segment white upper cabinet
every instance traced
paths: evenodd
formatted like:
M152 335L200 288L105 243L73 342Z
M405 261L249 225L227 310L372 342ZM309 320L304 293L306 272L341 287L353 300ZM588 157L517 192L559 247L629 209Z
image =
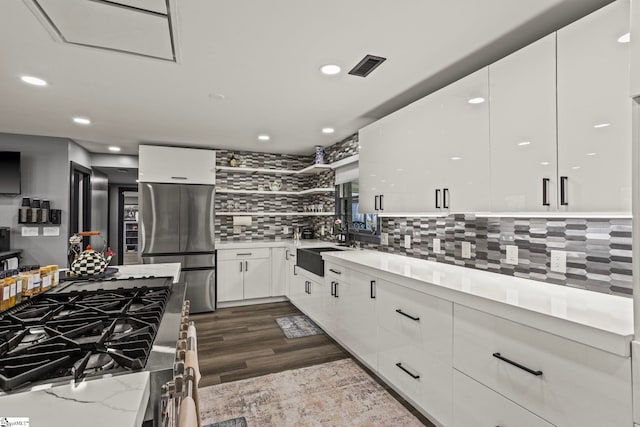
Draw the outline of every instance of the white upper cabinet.
M488 73L486 67L360 130L360 212L402 213L434 213L488 211L490 204L489 181L489 126L488 103ZM472 99L484 99L482 103L468 103Z
M215 184L215 150L159 146L139 145L139 181L144 182L174 183L191 184Z
M554 33L516 52L489 66L490 88L491 169L492 212L538 212L555 211L557 207L557 171L556 108L556 34Z
M640 96L640 0L631 0L631 4L630 11L631 15L630 24L631 25L629 38L630 42L630 65L631 77L630 75L631 96L635 97ZM624 37L621 41L625 41Z
M558 31L557 36L557 83L558 141L559 209L571 212L618 212L627 213L631 211L631 112L632 102L629 96L629 43L619 43L619 38L629 32L629 14L630 4L628 0L618 0Z

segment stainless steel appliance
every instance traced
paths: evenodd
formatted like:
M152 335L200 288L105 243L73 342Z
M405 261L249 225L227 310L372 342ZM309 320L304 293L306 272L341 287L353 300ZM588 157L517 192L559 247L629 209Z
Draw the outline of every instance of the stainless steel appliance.
M148 183L139 183L139 207L141 215L141 249L143 264L154 263L180 262L182 266L181 280L186 284L187 299L191 300L191 313L197 313L215 311L216 305L214 231L214 186L202 185Z

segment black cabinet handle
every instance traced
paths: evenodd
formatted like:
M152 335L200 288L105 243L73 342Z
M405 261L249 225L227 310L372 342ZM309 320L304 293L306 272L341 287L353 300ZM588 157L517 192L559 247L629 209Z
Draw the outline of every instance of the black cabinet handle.
M253 254L251 253L237 253L236 256L250 256Z
M335 298L339 298L338 291L338 287L339 283L337 282L335 282L334 292L334 296Z
M545 206L550 206L550 204L548 198L548 188L550 180L549 178L543 178L542 181L542 199L543 197L542 205Z
M449 192L450 191L446 188L444 188L443 191L443 208L447 209L448 207L449 209L447 197Z
M439 209L440 207L439 201L440 195L440 189L436 189L435 192L435 208Z
M334 287L335 282L333 281L331 281L331 296L335 296L335 292Z
M187 177L179 176L171 176L172 179L179 180L185 180L189 179Z
M419 317L415 317L405 313L400 309L396 309L395 311L399 314L400 314L411 319L415 321L419 321L420 319Z
M381 211L385 210L384 209L383 205L383 201L384 195L379 195L380 199L378 200L380 200L379 205Z
M420 377L420 375L413 374L413 373L408 370L405 367L404 368L400 362L395 364L397 365L396 366L413 378L415 379L419 379Z
M379 196L377 194L374 198L374 210L379 210L378 205L379 200Z
M567 190L568 177L566 176L561 176L560 179L560 203L563 207L568 205L568 188Z
M243 272L243 263L244 262L240 261L240 272Z
M543 375L543 372L539 370L533 370L522 365L503 356L498 352L494 353L493 352L493 357L495 357L503 361L527 372L535 376L539 376Z
M329 269L330 272L340 275L341 273L342 272L333 269Z
M376 281L375 280L371 280L370 285L370 297L371 299L375 299L376 297L375 293L375 289Z
M248 261L245 261L245 271L248 272Z

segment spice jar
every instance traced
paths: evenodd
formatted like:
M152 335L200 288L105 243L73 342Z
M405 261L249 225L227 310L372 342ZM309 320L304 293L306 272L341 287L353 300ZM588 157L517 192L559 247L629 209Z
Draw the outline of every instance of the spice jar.
M40 292L44 292L48 290L50 288L51 284L51 278L49 273L50 269L46 266L42 266L40 269L40 275L41 281Z
M33 294L33 277L30 271L30 266L24 266L20 268L20 272L19 276L22 281L22 290L23 298L30 298Z
M51 278L51 287L56 287L59 283L59 266L57 265L48 265L47 267L49 270Z
M11 307L9 306L10 299L10 288L6 284L6 274L4 271L0 273L0 311L6 310Z
M8 308L15 306L16 302L16 283L13 277L12 276L10 271L6 271L4 272L5 276L5 288L9 288L9 304Z
M41 291L41 282L40 269L40 265L34 265L30 266L30 272L32 275L33 280L32 285L32 296L39 294Z
M22 302L22 280L19 274L19 270L17 269L13 269L15 270L11 270L11 275L16 285L16 295L15 304L18 304Z

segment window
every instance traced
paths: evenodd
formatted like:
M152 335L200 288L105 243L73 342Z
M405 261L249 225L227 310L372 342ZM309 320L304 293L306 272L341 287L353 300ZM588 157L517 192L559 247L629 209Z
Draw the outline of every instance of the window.
M359 188L358 181L347 182L336 186L336 210L338 217L342 222L342 231L346 230L356 235L375 235L379 234L379 224L377 214L363 213L358 213L359 201Z

